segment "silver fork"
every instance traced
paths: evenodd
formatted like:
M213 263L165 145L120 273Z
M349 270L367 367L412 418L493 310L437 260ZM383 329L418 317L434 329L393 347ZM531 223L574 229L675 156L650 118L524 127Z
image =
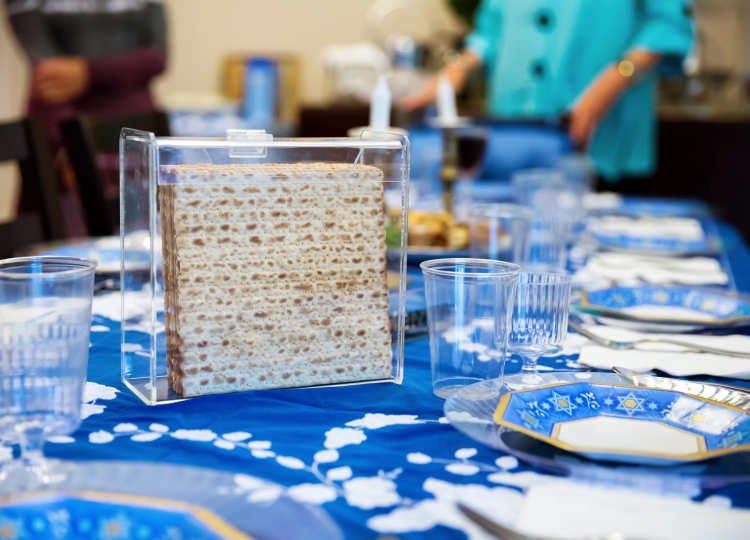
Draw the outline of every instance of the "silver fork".
M599 336L580 325L575 322L568 320L569 327L599 345L618 350L628 350L636 348L639 345L645 343L661 343L679 346L699 352L734 357L750 359L750 353L746 353L710 347L674 340L663 338L642 338L635 341L627 342L609 340Z
M741 386L715 382L701 381L684 381L686 382L690 382L718 387L730 390L737 392L741 392L745 394L750 393L750 388ZM645 373L618 366L613 366L612 371L617 374L620 375L637 378L639 376L650 376L652 372Z

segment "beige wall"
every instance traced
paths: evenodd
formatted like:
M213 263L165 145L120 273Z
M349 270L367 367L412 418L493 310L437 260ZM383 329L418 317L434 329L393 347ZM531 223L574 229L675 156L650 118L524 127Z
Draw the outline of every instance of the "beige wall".
M0 122L16 118L22 114L27 73L26 64L9 29L5 17L0 17ZM14 164L0 164L0 222L10 219L13 215L16 205L19 184L17 178L17 171Z
M21 52L11 31L6 18L4 16L0 18L0 121L15 117L21 114L25 92L27 73L26 61Z
M169 0L167 4L169 23L170 65L167 73L156 86L157 94L162 95L181 91L209 92L218 90L219 86L221 62L226 54L232 52L285 52L299 55L302 67L302 100L308 102L321 100L324 89L324 74L319 61L320 50L327 45L351 43L367 39L368 33L365 22L366 15L374 0ZM433 26L455 32L459 27L446 8L444 0L412 0L430 14ZM402 12L401 20L416 16L413 12ZM395 14L386 22L397 23Z
M700 32L703 46L702 57L707 69L724 69L739 73L750 68L750 52L748 39L750 32L750 0L695 0Z

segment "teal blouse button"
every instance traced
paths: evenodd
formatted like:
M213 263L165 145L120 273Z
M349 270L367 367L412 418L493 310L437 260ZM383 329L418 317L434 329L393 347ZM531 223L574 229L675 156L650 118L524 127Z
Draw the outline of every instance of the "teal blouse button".
M530 71L532 76L536 78L542 78L546 75L547 69L544 61L540 59L533 62L530 67Z
M545 8L541 8L537 13L536 18L536 23L539 29L543 31L551 31L554 27L555 20L554 17L554 13L550 10Z

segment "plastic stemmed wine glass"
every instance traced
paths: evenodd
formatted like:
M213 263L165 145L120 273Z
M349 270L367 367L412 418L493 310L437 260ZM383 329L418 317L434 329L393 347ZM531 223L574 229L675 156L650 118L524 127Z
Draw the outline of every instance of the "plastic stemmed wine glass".
M567 335L571 282L571 276L560 274L540 274L522 273L519 278L508 343L508 351L520 355L523 361L523 373L537 374L537 360L541 356L558 352L562 349Z
M564 273L567 263L567 242L570 229L570 221L556 215L542 215L536 214L531 225L529 246L526 259L520 263L526 270L537 273Z
M576 224L583 221L582 190L581 183L568 182L563 171L555 169L530 169L516 172L512 178L513 193L516 203L533 209L534 217L531 228L530 249L527 259L519 263L530 272L557 272L565 269L567 261L567 243L575 237Z
M67 467L64 463L43 458L42 448L47 437L71 434L78 427L88 359L94 277L97 261L75 257L29 257L0 261L0 438L6 443L21 445L21 457L4 463L0 469L0 482L16 491L24 491L64 479Z

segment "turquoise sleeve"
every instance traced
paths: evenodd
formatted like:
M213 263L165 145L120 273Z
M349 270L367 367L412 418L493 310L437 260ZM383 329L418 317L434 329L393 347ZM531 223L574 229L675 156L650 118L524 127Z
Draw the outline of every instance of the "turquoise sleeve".
M644 49L667 56L676 57L681 60L686 56L690 49L693 37L693 23L690 17L691 0L642 0L642 5L644 21L634 39L630 49Z
M496 54L501 30L501 20L502 0L482 0L474 19L474 30L465 38L465 48L472 52L480 58L485 65L491 64Z

